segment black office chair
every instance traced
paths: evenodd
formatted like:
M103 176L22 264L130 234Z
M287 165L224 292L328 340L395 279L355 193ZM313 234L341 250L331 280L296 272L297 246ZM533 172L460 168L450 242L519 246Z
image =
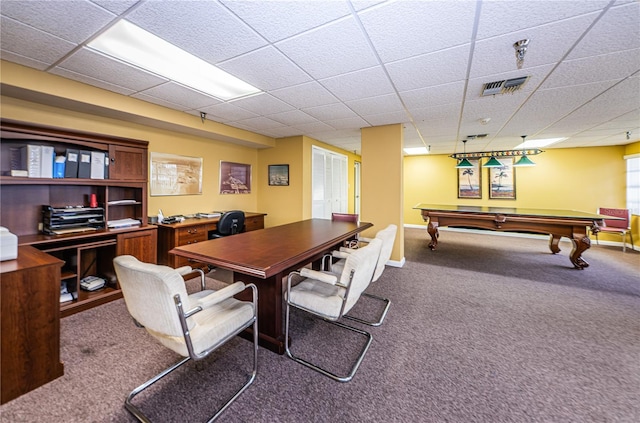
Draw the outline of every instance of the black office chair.
M235 210L223 213L218 222L216 230L210 233L209 239L214 239L237 234L238 233L244 232L245 222L245 216L243 211Z

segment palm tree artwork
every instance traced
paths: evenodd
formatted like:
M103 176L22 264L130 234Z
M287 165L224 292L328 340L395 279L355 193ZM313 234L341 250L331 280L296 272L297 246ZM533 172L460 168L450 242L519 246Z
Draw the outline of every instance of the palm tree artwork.
M473 164L474 167L466 168L458 168L458 198L475 198L477 199L482 198L481 185L481 174L480 163L478 159L469 159L469 162Z

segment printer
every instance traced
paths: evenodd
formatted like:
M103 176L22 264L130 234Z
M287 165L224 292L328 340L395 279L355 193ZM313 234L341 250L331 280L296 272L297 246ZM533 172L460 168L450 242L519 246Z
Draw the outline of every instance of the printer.
M0 226L0 261L11 260L17 258L17 245L18 243L16 235L12 233L6 228Z

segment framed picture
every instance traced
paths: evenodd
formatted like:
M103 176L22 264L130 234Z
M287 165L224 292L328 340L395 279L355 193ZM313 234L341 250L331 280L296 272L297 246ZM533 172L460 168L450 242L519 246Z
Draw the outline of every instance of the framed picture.
M154 152L150 152L150 196L157 196L184 195L202 194L202 171L203 159L201 158Z
M271 186L289 186L289 164L280 164L278 165L268 165L268 184Z
M467 159L475 166L468 168L458 168L458 198L471 198L480 199L482 198L481 177L480 159Z
M221 161L220 164L220 194L247 194L251 192L251 165L231 162Z
M489 181L490 187L489 198L494 199L506 199L515 200L516 196L515 185L515 171L513 167L513 158L509 158L507 159L498 159L502 166L489 169Z

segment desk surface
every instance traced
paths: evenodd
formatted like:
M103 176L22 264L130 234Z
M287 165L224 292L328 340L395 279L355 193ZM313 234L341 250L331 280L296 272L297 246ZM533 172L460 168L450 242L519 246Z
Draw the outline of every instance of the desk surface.
M323 219L310 219L302 221L239 234L231 236L173 248L170 253L197 260L236 272L261 278L267 278L305 261L321 252L329 250L338 243L374 226L370 223L362 222L358 224L350 222L340 222Z
M421 203L414 206L414 209L426 210L440 212L468 213L473 214L497 214L540 217L561 218L594 219L594 220L611 219L611 217L597 214L574 210L550 209L524 208L495 207L481 206L453 205L445 205Z

